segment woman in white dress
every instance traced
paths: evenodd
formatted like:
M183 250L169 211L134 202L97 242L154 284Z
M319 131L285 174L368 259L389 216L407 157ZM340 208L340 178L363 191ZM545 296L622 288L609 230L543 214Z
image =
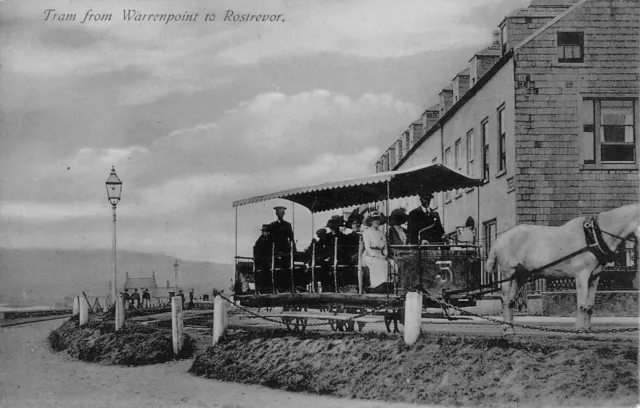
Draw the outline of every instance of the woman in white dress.
M370 213L365 222L368 227L362 234L364 246L363 261L364 265L368 267L369 271L371 292L377 292L381 291L386 292L386 285L388 277L389 265L395 271L396 265L388 256L387 240L383 231L379 229L383 219L382 214L376 211Z

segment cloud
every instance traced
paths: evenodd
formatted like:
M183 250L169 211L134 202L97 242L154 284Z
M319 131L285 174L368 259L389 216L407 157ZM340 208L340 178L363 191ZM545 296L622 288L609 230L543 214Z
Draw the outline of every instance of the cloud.
M99 165L100 167L104 167L104 165L116 165L125 160L130 160L139 156L149 154L149 148L142 146L130 146L122 148L107 148L103 149L89 148L83 148L79 149L76 156L72 161L72 165L76 167L85 167Z
M462 44L472 45L485 43L490 37L491 31L477 25L458 23L477 8L496 3L501 0L432 0L428 1L412 0L389 2L385 0L355 0L347 2L333 2L327 1L290 4L285 11L286 23L259 27L260 36L248 36L245 42L228 47L218 55L218 62L237 64L254 63L262 59L332 52L369 58L384 58L414 55L421 52L448 49ZM239 14L245 10L237 10Z
M54 203L32 202L26 201L22 202L8 201L4 201L0 203L0 216L8 221L18 219L33 222L54 222L74 218L85 218L96 217L104 213L104 205L101 206L96 203L88 202Z
M353 153L370 146L390 144L396 134L400 134L406 126L419 116L420 109L416 104L404 102L388 94L365 94L356 99L324 89L318 89L290 95L274 92L261 94L229 110L216 121L206 122L171 132L170 136L159 140L154 148L159 150L188 152L191 161L196 156L215 152L217 158L208 165L215 165L235 171L263 168L268 167L272 172L274 166L291 165L312 161L325 153ZM242 164L237 160L242 157Z

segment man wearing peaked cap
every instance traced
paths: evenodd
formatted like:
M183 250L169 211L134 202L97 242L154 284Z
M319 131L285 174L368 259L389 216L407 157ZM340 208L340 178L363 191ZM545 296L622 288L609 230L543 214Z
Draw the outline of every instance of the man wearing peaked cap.
M445 231L443 227L438 213L434 210L430 208L430 204L433 198L433 193L419 193L421 205L409 213L408 218L408 229L410 237L410 243L413 244L444 242L444 237Z
M296 252L293 229L290 223L284 220L284 216L286 207L280 206L276 206L274 209L276 213L277 219L269 225L269 231L275 247L276 259L276 265L279 267L290 267L290 258L291 246L293 243L293 251Z

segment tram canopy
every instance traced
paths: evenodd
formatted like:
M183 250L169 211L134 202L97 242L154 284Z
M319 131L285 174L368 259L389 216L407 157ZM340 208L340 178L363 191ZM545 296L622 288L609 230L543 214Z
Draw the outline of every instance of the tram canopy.
M262 195L239 200L233 202L233 207L275 199L285 199L304 206L313 213L332 210L382 201L413 196L421 192L439 192L482 185L482 180L469 177L442 164L434 163L401 170L384 172L362 177L295 188L270 194Z

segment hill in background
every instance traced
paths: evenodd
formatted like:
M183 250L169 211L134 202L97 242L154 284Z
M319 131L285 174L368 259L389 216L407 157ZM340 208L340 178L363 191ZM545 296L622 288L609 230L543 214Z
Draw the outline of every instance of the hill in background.
M23 306L38 305L51 305L73 292L86 292L93 295L103 296L108 293L113 274L112 251L108 249L65 250L53 249L14 249L0 248L0 303ZM233 266L229 264L221 264L199 261L191 261L160 254L117 251L118 288L123 286L127 271L130 277L151 277L154 270L158 287L165 287L168 280L174 286L174 274L173 263L177 259L179 264L178 279L181 288L194 288L197 297L204 293L211 293L214 288L228 291L233 275Z

